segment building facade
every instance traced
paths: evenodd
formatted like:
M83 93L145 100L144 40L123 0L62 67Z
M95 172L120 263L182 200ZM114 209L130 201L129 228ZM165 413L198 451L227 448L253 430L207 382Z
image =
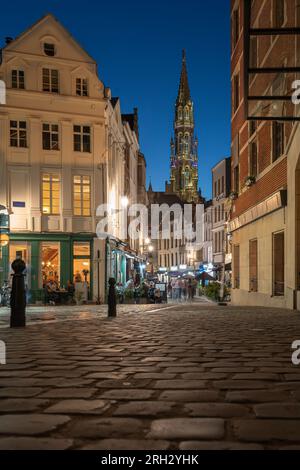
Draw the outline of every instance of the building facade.
M125 169L124 146L127 141L134 146L129 158L137 162L132 165L132 193L137 187L137 166L139 146L135 132L127 128L112 106L110 92L98 77L96 63L52 15L47 15L14 40L10 39L2 50L0 77L6 84L6 104L0 107L0 203L8 208L10 216L10 243L3 251L1 263L1 283L9 276L9 264L17 257L23 258L27 265L26 281L31 301L39 300L46 282L50 279L65 288L69 280L88 285L87 295L90 300L104 301L107 276L106 240L97 239L96 229L101 217L97 215L97 206L108 203L118 210L125 186ZM119 234L117 224L113 229L117 238Z
M279 33L286 28L299 28L300 22L299 2L295 0L255 0L250 3L237 0L231 0L232 37L231 72L232 88L232 204L229 230L232 241L233 267L233 279L232 302L236 304L299 308L299 240L298 213L300 135L299 123L291 118L290 110L293 106L290 96L295 75L284 73L284 68L299 67L300 63L299 35L286 31L283 36ZM256 100L255 95L284 96L283 100ZM250 64L251 73L245 73L246 59ZM249 30L256 31L249 40ZM250 8L250 14L244 15L246 8ZM296 113L300 116L299 109L295 108ZM281 68L281 73L277 73L277 68ZM253 96L250 102L248 94Z
M212 215L213 263L219 278L220 278L222 270L224 270L225 263L227 223L228 216L227 209L227 203L230 191L231 183L231 158L226 158L221 160L218 164L213 167L212 172L212 192L213 196L212 207Z

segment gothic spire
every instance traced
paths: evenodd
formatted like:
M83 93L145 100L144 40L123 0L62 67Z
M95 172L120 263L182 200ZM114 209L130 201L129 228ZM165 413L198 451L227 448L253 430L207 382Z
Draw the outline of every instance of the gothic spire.
M184 49L182 52L182 65L181 72L180 81L177 100L177 104L183 104L187 103L190 99L190 91L188 82L188 78L186 62L186 54Z

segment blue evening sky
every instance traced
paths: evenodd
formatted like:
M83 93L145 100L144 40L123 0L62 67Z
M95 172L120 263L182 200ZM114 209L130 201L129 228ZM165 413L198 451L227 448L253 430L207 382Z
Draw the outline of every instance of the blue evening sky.
M154 190L164 190L164 181L169 178L169 145L173 122L174 106L179 82L182 48L186 49L189 79L192 97L194 102L196 131L199 141L199 184L204 196L211 197L211 168L221 159L230 154L230 0L217 0L213 2L205 0L135 0L93 1L63 0L25 1L1 2L1 43L5 36L16 36L46 13L52 12L97 62L100 79L112 89L112 95L121 97L122 112L129 113L135 105L139 110L141 148L147 159L147 185L151 179Z

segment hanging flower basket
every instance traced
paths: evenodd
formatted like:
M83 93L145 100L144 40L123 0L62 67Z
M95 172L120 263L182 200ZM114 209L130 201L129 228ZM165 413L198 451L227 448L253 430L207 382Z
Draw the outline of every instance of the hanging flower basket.
M233 200L237 199L238 195L238 193L234 191L232 191L229 195L229 199L232 200Z
M256 181L256 180L255 176L248 176L245 180L245 186L249 187L253 185Z

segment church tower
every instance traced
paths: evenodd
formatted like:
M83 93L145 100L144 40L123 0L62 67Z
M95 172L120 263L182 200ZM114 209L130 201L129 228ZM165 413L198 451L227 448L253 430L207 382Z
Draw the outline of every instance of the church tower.
M183 51L182 60L182 66L178 94L175 106L174 135L171 139L170 179L170 184L166 184L166 192L171 192L177 194L183 200L187 202L196 202L199 200L198 185L198 142L194 135L194 122L193 103L191 98L188 80L185 51Z

